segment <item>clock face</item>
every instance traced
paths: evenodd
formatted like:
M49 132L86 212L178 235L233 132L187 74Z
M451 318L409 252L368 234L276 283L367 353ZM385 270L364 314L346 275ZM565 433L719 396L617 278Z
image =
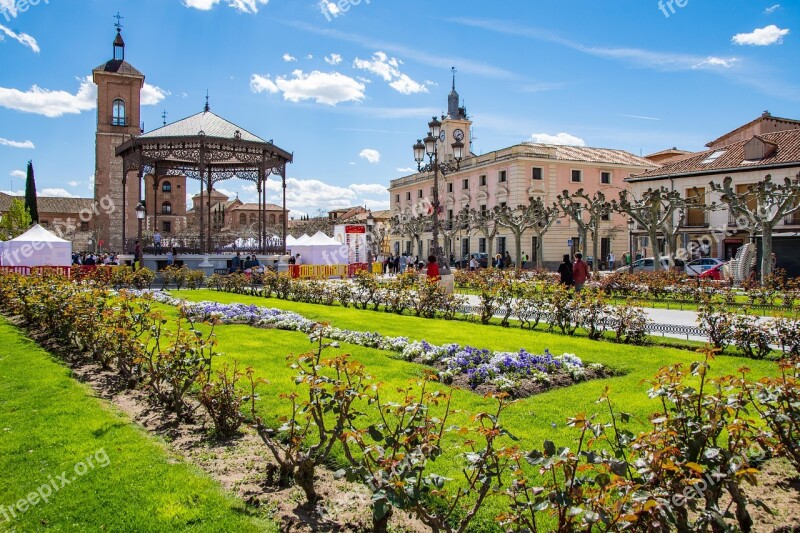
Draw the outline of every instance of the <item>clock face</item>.
M442 129L440 133L440 134L439 138L441 142L444 142L446 138L446 133L444 129Z
M456 141L462 141L465 137L464 131L460 129L456 129L453 133L453 136Z

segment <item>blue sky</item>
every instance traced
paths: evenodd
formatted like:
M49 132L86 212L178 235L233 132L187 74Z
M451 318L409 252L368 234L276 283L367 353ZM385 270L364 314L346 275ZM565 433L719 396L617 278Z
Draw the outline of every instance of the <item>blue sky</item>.
M213 111L296 155L289 171L289 206L298 213L360 204L379 209L388 207L388 181L409 173L413 163L411 145L426 133L427 120L445 110L452 66L457 67L457 88L474 122L474 152L483 153L528 140L568 142L646 154L674 146L691 151L768 110L776 116L800 118L799 1L751 0L526 0L502 1L342 0L335 3L311 0L42 0L24 10L20 0L0 0L0 191L21 191L26 161L34 160L39 191L56 195L90 196L94 167L95 95L87 75L112 55L114 13L122 13L127 60L147 76L143 117L146 131L159 127L165 110L168 123L201 111L207 89ZM243 182L228 181L220 188L254 200ZM271 199L277 201L278 187L273 185Z

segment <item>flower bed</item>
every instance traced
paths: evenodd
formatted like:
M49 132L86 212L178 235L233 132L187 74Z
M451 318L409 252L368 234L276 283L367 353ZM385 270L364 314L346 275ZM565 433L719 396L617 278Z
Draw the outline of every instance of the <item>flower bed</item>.
M332 340L397 353L402 359L429 365L435 368L442 382L476 390L488 392L494 390L508 392L516 396L524 396L556 386L562 386L609 374L602 364L585 365L581 359L573 354L553 355L546 349L543 354L533 354L524 349L517 352L493 352L489 350L455 344L439 346L423 341L410 342L407 337L388 337L375 332L361 332L326 326L322 332L325 337ZM188 317L201 320L216 319L224 324L247 324L257 327L269 327L311 334L316 323L295 312L243 304L224 304L213 302L192 303L176 299L164 293L153 293L154 299L163 303L179 306Z

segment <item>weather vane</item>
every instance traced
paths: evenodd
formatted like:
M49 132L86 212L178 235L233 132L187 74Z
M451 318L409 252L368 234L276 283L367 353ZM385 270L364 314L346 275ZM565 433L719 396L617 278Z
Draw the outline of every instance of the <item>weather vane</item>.
M165 109L162 113L162 117L163 125L166 125L167 112Z
M120 32L123 27L121 24L121 20L125 18L121 16L119 12L118 11L116 15L111 18L113 18L117 19L117 21L114 25L118 32Z

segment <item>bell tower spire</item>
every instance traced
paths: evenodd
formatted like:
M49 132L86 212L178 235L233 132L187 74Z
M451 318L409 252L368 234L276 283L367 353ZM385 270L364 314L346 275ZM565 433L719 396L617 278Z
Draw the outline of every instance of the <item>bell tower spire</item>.
M121 20L124 18L118 12L113 18L117 18L117 22L114 25L116 29L117 33L116 37L113 44L113 60L116 61L120 61L120 62L125 60L125 44L123 39L121 35L121 30L123 27L121 24Z
M458 119L460 114L459 109L460 97L456 90L455 85L455 80L456 68L452 66L452 89L448 97L448 117L452 119Z

